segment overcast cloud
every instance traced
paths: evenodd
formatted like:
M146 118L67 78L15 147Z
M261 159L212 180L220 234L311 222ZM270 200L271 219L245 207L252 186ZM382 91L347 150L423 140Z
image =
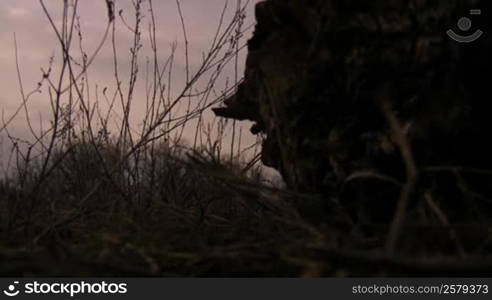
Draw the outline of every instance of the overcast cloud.
M47 68L50 57L55 56L54 70L60 61L60 54L54 34L38 0L0 0L0 108L4 119L8 119L21 103L15 63L14 33L17 41L19 61L24 89L29 91L35 88L42 75L40 68ZM226 0L181 0L181 5L185 18L190 44L190 62L193 70L200 62L202 52L206 52L217 27L220 15ZM154 0L153 4L157 21L157 37L163 61L170 54L170 44L177 40L179 46L175 66L178 71L175 77L176 84L183 83L184 55L182 55L182 33L175 0ZM81 0L79 4L79 12L84 40L84 46L87 53L92 53L102 38L107 20L106 3L102 0ZM90 81L104 87L114 85L111 44L108 40L90 69ZM43 92L32 97L29 104L29 114L34 118L49 122L49 104L47 94ZM119 57L122 66L128 65L129 57L128 53L132 43L132 34L122 26L118 26L117 43L120 53ZM9 127L12 132L21 136L28 136L25 117L21 113ZM60 24L62 1L44 0L56 24ZM132 0L116 0L117 10L123 9L123 14L132 24ZM245 24L254 24L253 8L256 1L251 1ZM236 0L229 0L230 13L236 4ZM233 77L232 70L228 69L224 77ZM240 74L242 74L244 55L240 59ZM141 88L136 95L141 97L144 92ZM147 24L148 18L143 23ZM247 139L252 140L251 136Z

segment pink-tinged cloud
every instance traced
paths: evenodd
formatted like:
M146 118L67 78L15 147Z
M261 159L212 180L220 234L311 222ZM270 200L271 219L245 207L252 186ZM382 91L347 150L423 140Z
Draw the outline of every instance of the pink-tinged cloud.
M50 59L53 58L53 75L60 70L61 53L56 36L38 0L0 0L0 118L0 130L3 126L3 121L8 120L19 108L21 98L16 68L14 35L18 46L18 61L25 93L35 89L42 76L41 68L48 69ZM225 18L226 23L231 20L237 0L180 0L189 42L189 60L191 72L196 71L202 60L202 55L208 51L220 20L221 14L227 2ZM185 84L185 62L183 33L175 0L152 0L157 25L156 42L159 48L159 58L161 65L171 53L171 44L177 42L178 46L174 64L173 85L176 91ZM83 39L84 51L88 54L93 53L103 37L108 19L106 4L104 0L79 0L78 12ZM95 101L96 90L100 94L103 89L113 92L116 88L114 73L113 49L109 37L89 69L89 79L91 86L91 101ZM152 55L149 46L147 28L149 20L148 0L143 1L144 11L143 47L139 64L141 74L134 97L133 122L137 129L141 124L145 106L145 57ZM122 85L127 88L130 60L130 49L132 45L133 33L124 26L117 16L116 45ZM27 113L36 131L39 127L48 128L51 120L51 109L46 84L41 93L35 93L29 100ZM26 120L26 115L23 110L10 122L9 133L26 140L32 139ZM122 10L122 15L127 23L134 24L133 0L116 0L116 11ZM44 0L50 15L57 26L62 24L62 1ZM232 65L224 70L215 92L218 97L222 87L233 84L235 76L234 66ZM254 18L254 5L262 0L250 0L244 24L253 26L244 34L243 44L253 32ZM256 138L249 133L250 122L240 122L237 128L242 127L242 147L255 143ZM4 130L0 134L0 166L4 161L10 147ZM241 77L243 73L246 54L245 49L239 56L237 74ZM193 133L185 131L185 138L192 139ZM78 49L78 41L74 41L73 49ZM212 114L208 111L204 118L212 118ZM80 54L72 53L76 59L80 59ZM225 136L226 143L230 143L230 136ZM249 1L242 0L242 5Z
M19 62L25 92L34 89L42 76L41 68L47 69L50 58L54 57L54 72L58 70L61 59L61 54L56 38L39 2L35 0L0 1L0 91L0 108L5 118L11 115L21 102L14 55L14 33L17 41ZM181 0L181 8L184 15L189 41L189 56L190 68L193 72L201 62L203 53L208 51L213 36L219 23L220 16L226 2L228 6L225 21L230 20L236 4L236 0ZM153 0L153 5L157 23L157 42L163 62L170 53L170 45L174 42L178 42L178 50L175 63L176 74L174 80L176 86L184 84L184 55L183 36L176 3L174 0ZM91 53L95 50L103 35L107 22L107 13L105 1L99 0L79 0L79 12L85 52ZM89 71L91 81L101 89L105 87L111 88L115 86L112 48L109 39L101 50ZM133 34L122 25L118 18L118 25L116 35L116 42L119 59L123 74L129 66L129 50L131 46ZM40 118L47 124L50 120L50 106L46 91L32 96L29 103L29 115L36 119ZM116 0L117 11L122 10L122 15L129 24L134 22L132 0ZM48 1L44 0L55 24L61 24L62 10L61 1ZM12 124L17 132L27 132L24 115L19 115ZM249 5L245 24L254 24L253 10L256 0ZM150 53L147 41L147 33L144 31L144 48L142 52L142 63ZM228 68L221 80L225 81L234 77L232 68ZM239 73L242 74L245 52L240 57ZM145 90L141 84L135 96L140 98ZM149 17L146 1L143 2L145 18ZM149 19L145 19L143 24L147 26ZM245 127L244 134L249 131Z

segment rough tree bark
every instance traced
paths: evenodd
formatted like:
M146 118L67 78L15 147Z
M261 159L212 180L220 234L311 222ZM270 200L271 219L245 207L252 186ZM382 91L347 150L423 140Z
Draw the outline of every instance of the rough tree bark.
M371 0L267 0L256 5L257 26L253 37L248 44L249 51L244 81L233 96L225 100L224 107L213 109L217 115L240 120L248 119L255 122L252 133L265 133L261 160L267 165L279 170L291 189L339 198L342 203L354 203L354 207L374 207L374 212L384 207L380 214L391 214L404 184L414 179L411 198L429 191L451 209L449 214L464 215L466 210L476 209L468 200L487 203L491 197L490 176L486 170L492 170L492 148L488 142L491 119L489 110L492 51L491 1L467 0ZM448 28L465 36L478 29L485 31L482 37L471 43L458 43L446 35ZM467 32L460 31L456 22L462 17L469 17L473 27ZM470 9L481 9L481 15L470 15ZM410 178L409 169L414 168L414 178Z

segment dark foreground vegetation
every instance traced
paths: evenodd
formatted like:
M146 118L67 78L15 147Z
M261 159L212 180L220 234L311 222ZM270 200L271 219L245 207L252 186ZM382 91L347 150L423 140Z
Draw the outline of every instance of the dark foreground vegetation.
M246 170L247 166L229 164L204 152L187 152L163 147L141 160L141 173L122 176L136 169L124 166L109 180L91 145L79 143L74 145L61 162L58 152L52 157L59 163L47 179L40 184L34 180L39 174L40 168L33 166L19 181L5 180L1 182L1 227L0 268L2 276L27 276L31 275L56 276L333 276L440 275L488 275L492 263L488 257L492 241L483 238L490 234L491 224L477 213L475 221L451 225L446 216L431 199L416 208L403 227L398 250L393 256L385 253L387 224L354 224L336 202L331 204L332 214L320 224L315 221L326 213L326 207L319 207L320 199L272 187L257 168ZM102 158L109 167L116 153L109 145L101 146Z
M32 166L19 181L7 180L1 183L1 275L82 275L175 276L209 276L296 275L296 268L284 262L290 256L284 246L296 242L294 233L285 222L294 220L275 220L276 213L284 204L272 199L280 197L280 192L268 187L261 188L265 183L257 169L247 171L239 165L230 165L204 153L195 153L187 155L177 147L157 149L154 153L141 160L140 174L122 175L134 171L134 167L122 166L109 181L92 145L77 143L61 160L58 153L52 158L60 163L42 183L35 182L41 167ZM108 145L101 146L102 158L107 166L114 162L115 150Z
M492 195L490 187L492 163L484 129L491 128L484 101L489 77L474 75L474 67L486 73L491 70L490 39L466 49L447 40L441 28L449 25L465 6L485 1L446 1L432 6L425 1L337 1L269 0L256 6L257 24L253 39L247 44L249 51L244 81L238 79L237 60L243 44L245 7L239 2L230 23L222 17L208 53L204 53L202 65L192 68L188 63L186 19L177 0L186 54L185 85L170 91L177 45L173 45L168 59L163 61L155 43L155 19L151 1L134 1L135 20L128 29L134 34L127 85L120 85L122 75L115 58L115 85L99 93L108 105L89 99L89 68L98 50L92 56L84 53L76 15L77 0L64 7L64 26L52 26L60 41L63 74L58 77L46 70L35 92L48 89L53 113L51 127L37 132L26 115L32 138L29 142L12 136L7 119L1 126L11 144L10 166L0 184L0 275L19 276L243 276L313 277L328 276L488 276L492 275ZM145 82L145 113L138 126L133 126L132 102L139 76L138 60L143 43L142 28L147 28L150 41ZM227 118L255 121L252 131L261 136L256 144L241 146L241 132L234 121L214 118L207 110L214 105L216 114ZM119 21L113 1L108 1L108 25L102 43L109 39L111 29ZM220 75L231 62L236 79L233 86L218 87ZM271 179L258 159L281 172L285 185ZM22 91L22 109L33 94ZM181 137L192 128L190 143ZM51 23L50 11L41 5Z

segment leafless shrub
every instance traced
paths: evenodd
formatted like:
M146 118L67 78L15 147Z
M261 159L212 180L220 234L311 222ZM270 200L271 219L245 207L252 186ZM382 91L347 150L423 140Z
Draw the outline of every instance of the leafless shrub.
M54 223L66 222L81 215L80 211L67 209L72 205L79 207L121 207L146 210L155 202L190 207L203 200L199 198L206 194L213 197L202 176L183 163L187 152L211 153L209 158L252 168L258 160L256 155L249 161L243 152L258 146L242 144L242 130L235 124L212 117L208 110L226 95L233 92L240 81L238 67L240 54L245 48L244 35L252 27L245 24L245 14L249 3L238 0L233 8L228 1L220 14L216 31L198 66L191 66L186 14L177 0L176 7L182 31L182 44L175 42L164 52L158 45L158 22L152 0L133 0L131 11L127 12L121 9L116 1L106 0L107 20L100 42L92 53L86 51L78 0L63 1L61 22L57 22L45 0L39 3L57 39L59 54L52 56L46 68L41 68L40 80L32 91L26 92L18 56L19 48L15 39L16 63L22 103L12 116L3 116L0 131L6 135L11 146L11 152L5 169L6 181L22 194L22 205L28 224L34 219L40 207L67 208L66 214ZM111 45L114 83L92 82L90 70L105 45ZM48 95L51 108L50 124L48 128L36 125L29 109L30 97L41 92ZM26 124L32 137L27 140L18 139L10 130L13 120L21 114L25 114ZM130 50L120 49L117 33L123 30L130 32L133 38ZM182 70L177 70L175 64L178 55L185 58L183 86L175 85L176 78ZM235 70L233 82L226 80L223 75L226 68ZM137 91L143 84L145 99L138 98ZM231 136L229 145L225 145L225 135ZM129 61L129 67L122 63L122 56ZM198 203L202 210L208 204Z

